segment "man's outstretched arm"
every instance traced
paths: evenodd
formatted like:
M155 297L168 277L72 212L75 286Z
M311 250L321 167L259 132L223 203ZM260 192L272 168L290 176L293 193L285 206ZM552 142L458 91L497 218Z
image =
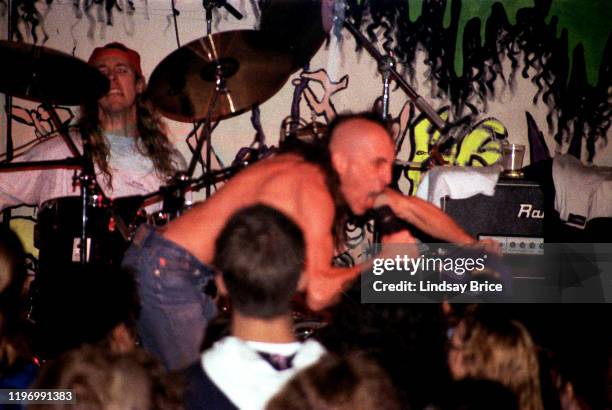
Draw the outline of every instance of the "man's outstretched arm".
M427 234L438 239L448 242L461 245L469 245L480 242L485 249L491 252L500 253L499 243L489 240L479 241L464 230L447 214L439 208L432 204L419 198L412 196L406 196L388 187L378 198L376 202L376 206L389 205L397 217L413 225Z

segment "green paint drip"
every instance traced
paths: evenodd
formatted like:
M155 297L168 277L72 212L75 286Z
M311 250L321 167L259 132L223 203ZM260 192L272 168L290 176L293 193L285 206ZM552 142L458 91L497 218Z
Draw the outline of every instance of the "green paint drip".
M610 21L612 21L612 2L608 0L553 0L547 20L548 24L552 16L557 16L559 20L558 24L557 37L563 28L567 28L569 33L569 55L571 67L572 50L581 42L584 46L588 81L592 86L597 83L600 64L607 39L610 34ZM481 37L484 44L486 21L490 15L492 6L499 1L493 0L461 0L462 5L456 47L455 70L458 76L463 75L463 37L465 25L470 18L477 17L481 18ZM512 25L516 25L516 14L519 9L527 7L534 7L534 0L507 0L499 2L504 6L509 21ZM450 23L450 16L451 2L456 0L448 0L446 6L444 24L447 28ZM420 15L422 0L410 1L410 12L417 11ZM418 16L411 16L411 20L415 21Z

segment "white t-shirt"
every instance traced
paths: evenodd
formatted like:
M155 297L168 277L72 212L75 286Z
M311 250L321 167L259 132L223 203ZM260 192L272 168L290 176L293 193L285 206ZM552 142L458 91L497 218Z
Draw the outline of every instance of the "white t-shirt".
M113 176L112 183L112 188L106 183L103 173L95 166L96 178L101 188L109 198L117 198L135 195L141 195L156 191L164 184L165 180L156 174L151 160L140 153L135 146L136 142L134 138L111 134L105 135L110 146L110 154L109 167ZM7 207L23 204L39 206L49 199L70 196L77 196L81 193L79 186L73 183L73 176L80 172L73 169L59 168L7 171L0 172L0 210ZM72 157L70 150L61 137L57 136L40 143L13 161L17 162L55 160L59 160ZM182 167L185 163L180 154L176 150L177 160ZM81 150L80 138L72 136L73 140Z

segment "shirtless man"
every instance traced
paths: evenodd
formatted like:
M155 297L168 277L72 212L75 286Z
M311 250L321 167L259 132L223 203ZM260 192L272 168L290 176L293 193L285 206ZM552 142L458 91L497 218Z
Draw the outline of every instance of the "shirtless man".
M214 316L213 302L200 291L213 276L212 263L215 239L229 218L239 209L258 203L276 208L294 220L303 231L306 243L306 296L309 307L316 310L324 308L333 302L347 282L356 277L363 267L336 268L331 265L334 249L333 227L336 220L337 197L341 197L353 214L360 215L379 204L388 204L397 216L436 238L459 244L468 244L476 241L436 207L415 197L407 197L388 188L392 178L392 166L394 159L394 145L384 125L368 114L339 116L330 127L329 159L328 167L308 161L298 154L288 153L264 160L247 168L233 178L212 197L172 222L160 234L146 228L138 231L133 245L123 262L137 270L142 302L142 310L139 328L144 347L161 357L169 368L180 368L197 359L206 321Z

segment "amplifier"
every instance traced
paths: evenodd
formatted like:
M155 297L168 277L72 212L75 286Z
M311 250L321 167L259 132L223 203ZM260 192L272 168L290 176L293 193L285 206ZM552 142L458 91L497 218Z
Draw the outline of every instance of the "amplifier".
M492 238L500 242L502 246L502 252L506 254L527 254L538 255L543 253L544 233L544 199L542 191L537 183L520 179L500 179L496 187L494 196L488 196L480 194L464 199L452 199L448 197L442 198L442 208L448 214L462 227L469 233L480 239Z

